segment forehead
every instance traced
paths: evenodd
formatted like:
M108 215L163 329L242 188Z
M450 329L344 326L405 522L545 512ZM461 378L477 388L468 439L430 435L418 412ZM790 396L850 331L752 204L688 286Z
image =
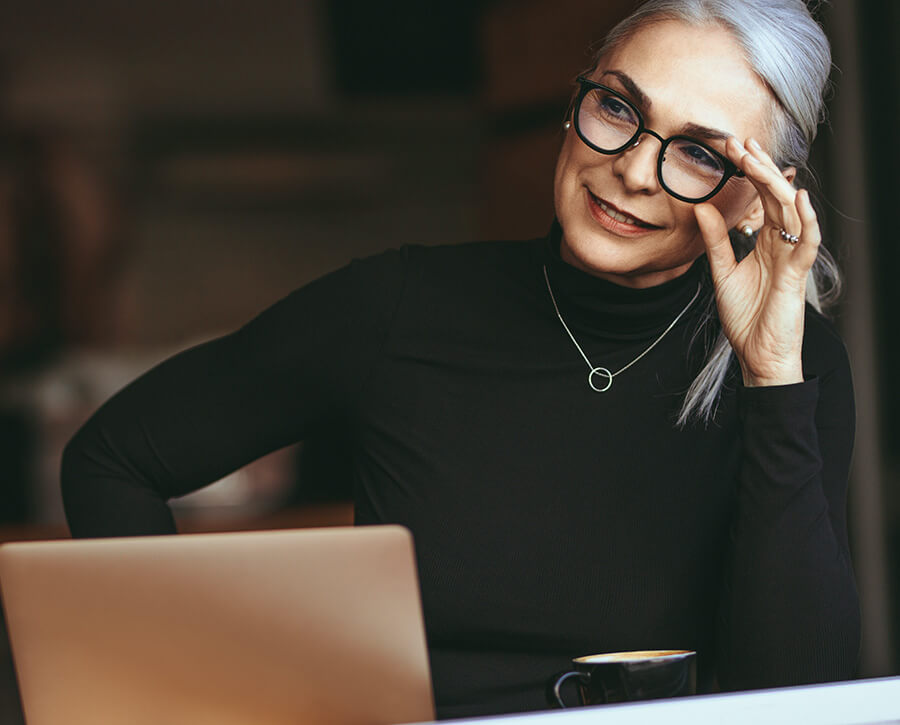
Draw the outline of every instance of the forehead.
M615 70L627 74L647 97L651 104L646 114L648 126L673 132L676 126L693 123L721 130L736 136L742 141L750 134L764 140L768 135L766 121L772 101L772 95L744 58L742 50L728 30L719 25L692 26L678 21L659 21L642 28L601 59L593 75L598 78L604 71Z

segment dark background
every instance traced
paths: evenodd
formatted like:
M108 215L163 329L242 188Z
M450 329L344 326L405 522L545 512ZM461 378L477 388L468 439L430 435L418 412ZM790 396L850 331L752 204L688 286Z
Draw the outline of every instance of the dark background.
M588 47L635 4L630 0L530 0L526 2L309 0L137 2L44 0L18 6L0 28L0 540L64 536L56 479L60 449L75 428L102 400L154 362L192 343L234 328L296 287L353 258L405 243L435 244L481 238L542 236L552 218L552 170L573 77L589 63ZM852 483L851 529L865 622L862 675L896 674L900 628L891 629L900 593L900 502L895 483L900 475L900 388L897 325L900 293L893 274L900 261L895 229L900 108L900 2L835 0L818 11L833 43L835 88L814 154L825 239L846 272L846 291L835 313L853 361L858 396L859 432ZM298 448L282 452L180 504L177 515L188 530L298 524L282 512L303 507L305 524L343 523L347 510L320 505L342 494L309 487L329 452L317 456ZM20 721L9 659L0 682L0 721Z

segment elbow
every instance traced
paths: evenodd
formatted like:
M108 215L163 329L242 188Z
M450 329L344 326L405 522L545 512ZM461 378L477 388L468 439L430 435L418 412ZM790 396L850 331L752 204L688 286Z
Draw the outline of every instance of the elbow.
M139 473L133 461L107 439L100 427L89 422L70 441L64 449L60 469L60 482L65 518L73 538L166 534L175 533L176 527L164 493Z
M752 626L738 627L723 632L717 656L717 672L719 685L726 691L805 685L854 679L859 669L861 636L861 619L858 595L851 577L846 577L828 594L800 601L798 597L789 608L756 620Z

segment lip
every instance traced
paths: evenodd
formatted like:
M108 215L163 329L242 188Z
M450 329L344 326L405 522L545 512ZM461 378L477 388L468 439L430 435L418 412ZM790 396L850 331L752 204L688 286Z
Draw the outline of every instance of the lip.
M596 196L586 189L588 207L593 218L603 227L609 231L620 236L631 237L641 236L659 230L659 226L653 225L626 211L619 208L607 201ZM641 224L635 224L615 219L603 208L601 204L616 212L631 217Z

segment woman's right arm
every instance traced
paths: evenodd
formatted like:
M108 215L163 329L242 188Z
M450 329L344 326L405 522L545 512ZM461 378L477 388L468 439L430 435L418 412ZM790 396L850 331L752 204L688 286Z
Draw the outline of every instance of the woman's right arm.
M237 331L174 356L131 383L101 407L66 446L62 464L62 488L66 515L73 537L174 533L175 526L167 501L207 485L262 455L302 439L308 431L323 423L337 421L352 409L378 358L403 289L407 253L394 251L356 262L294 292Z

